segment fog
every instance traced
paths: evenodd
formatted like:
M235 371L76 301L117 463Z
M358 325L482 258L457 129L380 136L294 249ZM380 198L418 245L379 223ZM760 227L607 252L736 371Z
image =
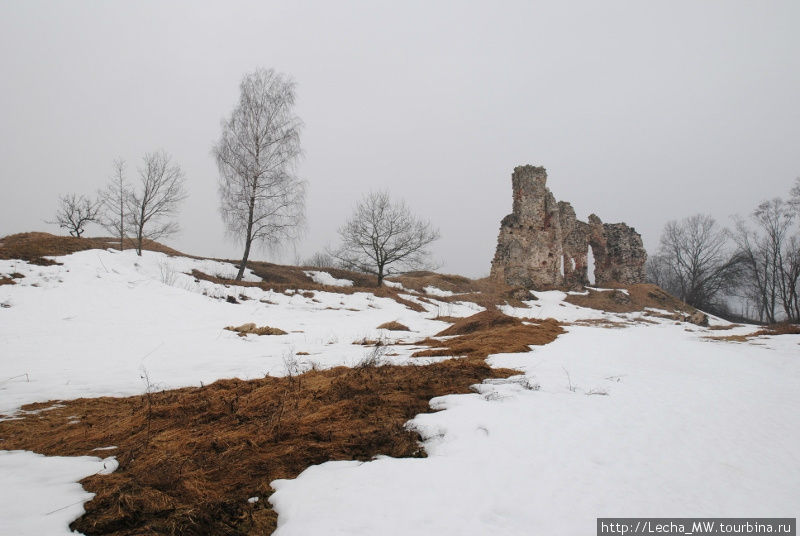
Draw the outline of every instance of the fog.
M62 232L51 223L59 194L70 192L93 194L110 178L114 158L126 158L132 178L144 153L163 148L185 169L189 194L180 214L181 233L165 242L190 254L230 258L241 255L241 246L226 236L218 211L217 169L210 149L220 134L220 122L235 106L241 76L261 66L291 75L297 83L297 113L306 124L301 137L304 156L297 171L308 183L306 237L280 252L256 251L254 258L291 263L337 242L336 232L363 193L385 188L442 231L433 251L442 271L480 277L488 273L501 218L511 210L511 170L520 163L546 166L549 186L559 200L571 201L581 219L594 212L606 222L624 221L642 233L647 251L654 251L664 222L702 211L729 225L731 214L746 214L762 199L785 195L800 172L800 2L709 1L509 2L3 2L0 9L0 236L26 231ZM87 235L104 234L99 227L90 227Z

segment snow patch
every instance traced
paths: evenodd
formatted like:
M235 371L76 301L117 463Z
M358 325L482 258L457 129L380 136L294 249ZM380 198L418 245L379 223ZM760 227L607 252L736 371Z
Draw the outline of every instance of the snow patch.
M349 287L353 286L353 281L345 279L337 279L327 272L321 271L305 271L304 273L316 283L327 286L332 286Z

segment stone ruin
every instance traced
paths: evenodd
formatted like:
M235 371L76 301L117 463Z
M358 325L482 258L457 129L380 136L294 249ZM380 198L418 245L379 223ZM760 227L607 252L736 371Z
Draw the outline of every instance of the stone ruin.
M587 222L578 221L574 210L568 202L557 201L546 185L547 176L545 168L527 165L516 167L512 175L513 197L513 212L502 219L496 252L492 262L491 275L509 285L529 288L582 287L589 284L588 269L588 253L591 246L595 267L595 285L602 286L625 285L644 282L646 254L641 237L634 229L623 223L605 224L594 214L590 215Z

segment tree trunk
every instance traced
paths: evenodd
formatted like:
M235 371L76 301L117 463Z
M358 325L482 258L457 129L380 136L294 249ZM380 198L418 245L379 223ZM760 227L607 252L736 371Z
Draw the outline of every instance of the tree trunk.
M242 260L240 264L239 270L235 279L237 281L241 281L243 277L249 255L252 240L248 238L246 241L244 253Z
M137 255L142 257L143 235L143 228L145 224L145 214L146 204L143 198L141 203L141 207L140 211L139 222L137 228ZM145 199L148 196L145 194Z
M245 249L242 260L240 264L239 270L235 279L237 281L241 281L243 277L249 255L252 239L253 218L255 202L255 195L251 195L249 202L248 213L248 222L245 240ZM255 190L255 184L254 186L254 192Z
M124 233L124 210L123 197L120 193L120 213L119 230L120 234L119 238L120 242L120 251L123 251L124 247L123 243Z
M143 234L143 229L141 225L138 227L137 234L137 241L136 246L137 254L138 256L142 256Z

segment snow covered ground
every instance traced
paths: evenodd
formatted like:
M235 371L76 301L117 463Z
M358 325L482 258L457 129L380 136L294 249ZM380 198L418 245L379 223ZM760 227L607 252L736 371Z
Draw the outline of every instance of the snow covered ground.
M410 424L424 436L428 459L379 459L368 463L332 462L309 468L293 481L277 481L271 500L279 514L279 534L592 534L597 516L796 516L800 485L800 418L800 336L763 337L747 343L711 342L704 337L749 332L753 326L718 332L665 320L618 329L572 326L553 343L528 353L492 356L493 365L520 369L520 378L478 385L474 394L445 396L431 402L440 412L417 416ZM301 359L303 366L354 365L364 358L365 348L351 343L364 338L409 338L409 334L376 329L381 323L394 320L409 326L415 339L432 335L448 325L431 319L437 315L466 316L480 310L476 305L440 302L422 303L427 313L417 313L392 300L365 293L276 293L253 288L228 288L185 275L195 268L211 275L231 274L232 265L145 252L141 259L133 253L93 250L58 258L62 266L39 267L19 261L0 261L0 274L23 273L16 285L0 285L0 414L13 412L25 403L88 396L139 394L146 389L144 375L158 388L205 384L224 377L250 378L285 374L288 359ZM27 452L0 452L0 534L68 534L67 523L82 513L82 502L90 498L75 482L114 464L94 458L45 458ZM507 307L504 312L522 317L635 321L642 313L616 315L566 304L562 292L537 293L529 309ZM288 335L240 338L222 328L248 322L282 328ZM415 348L401 345L387 361L406 364Z
M274 482L277 492L270 498L279 514L278 536L309 534L387 535L402 534L459 535L594 534L596 517L797 516L800 493L800 418L800 336L774 338L761 346L706 341L683 327L666 324L615 329L572 327L554 342L527 354L493 356L492 365L523 369L531 389L516 383L484 384L476 394L448 396L433 400L433 407L447 411L417 416L410 424L426 438L427 459L381 459L367 463L331 462L305 470L296 480Z
M25 403L95 396L140 394L145 388L144 374L157 389L204 385L220 378L238 377L244 379L285 374L285 361L297 352L309 352L308 356L296 356L306 368L356 364L364 358L365 348L352 342L366 339L409 339L409 334L376 329L383 322L398 321L413 330L412 337L422 339L445 328L448 324L431 319L442 305L451 316L466 316L476 313L475 304L422 304L433 312L420 314L388 298L379 298L369 293L342 294L316 291L310 297L298 292L278 293L251 287L226 287L186 275L194 268L211 275L236 275L233 265L148 252L141 258L132 252L90 250L59 258L62 266L37 266L18 261L0 261L0 274L21 273L16 285L0 285L0 391L0 413L9 413ZM242 338L223 328L250 322L284 329L289 335ZM398 356L386 359L394 364L407 362L414 347L398 347ZM238 299L240 304L226 302L228 296Z
M56 536L75 534L69 530L68 525L84 513L83 504L95 495L87 492L77 482L85 477L97 474L108 474L116 469L117 463L112 457L105 460L93 457L48 457L24 451L0 451L0 534L11 536L25 535Z

